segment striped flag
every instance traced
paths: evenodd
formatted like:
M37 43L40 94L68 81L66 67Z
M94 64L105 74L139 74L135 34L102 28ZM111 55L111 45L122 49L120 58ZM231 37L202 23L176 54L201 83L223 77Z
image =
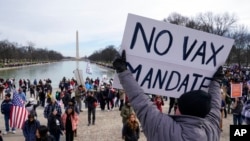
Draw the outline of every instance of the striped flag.
M11 109L10 116L10 127L18 128L22 128L24 123L28 116L28 112L25 107L25 102L20 98L16 92L14 92L13 95L13 99L12 101L13 105Z

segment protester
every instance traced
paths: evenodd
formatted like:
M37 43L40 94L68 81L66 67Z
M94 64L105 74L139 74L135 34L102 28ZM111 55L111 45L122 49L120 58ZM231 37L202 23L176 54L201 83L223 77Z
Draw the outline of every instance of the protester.
M65 110L66 108L66 106L67 108L69 101L70 103L72 90L70 87L66 92L65 90L64 97L62 99L64 106Z
M95 117L96 113L96 107L98 103L97 104L97 100L95 96L94 97L94 92L92 91L88 91L87 94L86 102L88 103L88 126L90 126L91 122L91 114L92 116L92 125L95 125L95 121L96 115Z
M122 89L120 89L118 94L119 94L120 103L119 108L119 110L120 112L124 104L125 95L126 95L124 90Z
M35 99L34 98L30 98L28 102L25 106L25 107L30 114L32 113L37 119L37 114L36 109L39 105L39 100L36 104L35 101Z
M74 111L74 108L72 107L68 107L65 112L62 116L63 126L65 127L66 141L73 141L74 139L74 132L77 128L79 120L78 113L77 115Z
M99 99L101 111L105 111L105 108L107 96L108 95L106 91L105 90L105 86L102 85L100 88L100 90L98 94L99 95Z
M138 117L143 128L144 133L148 140L153 141L167 141L165 140L174 141L186 140L199 141L219 141L221 132L219 126L220 119L221 115L220 110L221 101L220 88L220 84L219 82L223 76L222 67L220 67L214 75L213 79L209 86L208 93L202 90L194 90L183 94L179 97L178 101L178 105L175 116L168 115L166 114L162 114L157 108L144 93L145 93L134 78L132 74L126 67L126 55L124 50L121 57L119 57L113 62L113 66L118 74L119 80L127 95L131 104L135 111Z
M13 106L11 98L11 94L9 93L8 92L5 96L5 98L1 104L1 112L4 116L5 126L5 131L3 133L4 135L8 133L10 129L9 124L10 117L11 107ZM16 133L15 128L12 128L12 133L14 134Z
M36 139L36 129L37 131L40 126L40 122L39 121L35 119L35 115L32 113L31 112L28 116L28 119L25 121L24 126L22 130L23 130L23 134L25 138L25 141L35 141Z
M30 85L30 89L29 87L30 93L30 98L34 97L35 99L35 85Z
M106 90L105 90L107 95L106 102L108 111L113 110L114 106L114 100L113 102L114 96L114 91L112 91L112 88L110 84L107 84L106 86Z
M170 97L169 100L170 100L169 104L169 108L168 113L169 115L171 113L172 107L173 109L176 101L176 98L172 97ZM176 112L174 108L174 114Z
M124 136L125 141L138 141L140 132L139 129L139 122L137 121L135 113L131 113L128 117L128 118L125 125L124 126L123 134Z
M75 100L75 97L72 97L68 104L66 108L67 110L67 107L74 107L74 111L79 115L80 114L80 110L79 110Z
M68 107L73 107L74 108L74 112L78 114L79 116L80 112L76 103L75 98L76 97L72 97L72 98L69 102L67 108L66 106L66 110ZM77 129L75 129L74 132L75 137L77 137Z
M129 118L129 114L130 116L133 112L134 114L134 111L132 107L130 102L128 101L126 101L124 106L122 108L120 114L122 118L123 127L122 128L122 137L124 138L125 135L123 134L124 132L124 127L126 123Z
M19 88L18 91L18 95L22 100L22 101L26 102L27 101L26 98L26 94L24 93L22 88Z
M250 100L247 100L244 104L241 114L244 121L247 125L250 125Z
M78 108L80 112L83 112L82 107L82 98L85 91L84 87L82 86L84 85L79 85L75 91L75 99L77 103Z
M0 99L5 99L3 98L4 96L4 91L5 87L0 81Z
M45 118L48 119L48 118L52 113L55 109L57 111L57 115L60 116L62 115L61 107L52 96L51 100L47 106L46 104L46 106L43 113Z
M238 98L235 98L235 101L232 108L233 120L233 124L236 125L242 125L243 120L242 119L241 113L243 108L243 102L240 98L236 97Z
M157 95L158 96L155 96L154 102L158 109L162 112L162 107L164 104L163 98L162 97Z
M56 141L60 141L60 135L64 132L64 128L61 118L62 117L57 114L57 110L55 108L51 115L48 118L48 129L50 134L54 136L55 140Z
M55 138L51 135L48 134L48 129L45 125L41 125L38 129L37 131L36 129L36 138L37 136L36 141L55 141Z

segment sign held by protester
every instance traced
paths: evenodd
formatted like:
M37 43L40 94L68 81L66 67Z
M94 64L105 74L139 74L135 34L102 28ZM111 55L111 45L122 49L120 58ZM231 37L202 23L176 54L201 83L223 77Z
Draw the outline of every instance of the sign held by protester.
M122 42L121 50L126 50L128 69L132 72L134 77L138 83L144 90L147 93L174 97L178 98L182 94L188 91L200 89L206 90L211 80L212 75L215 73L219 66L223 65L232 47L234 40L227 38L180 26L135 15L129 14L127 20ZM113 87L118 88L122 88L116 75L115 77Z
M242 83L231 83L231 98L243 97L242 96L242 87L243 89Z

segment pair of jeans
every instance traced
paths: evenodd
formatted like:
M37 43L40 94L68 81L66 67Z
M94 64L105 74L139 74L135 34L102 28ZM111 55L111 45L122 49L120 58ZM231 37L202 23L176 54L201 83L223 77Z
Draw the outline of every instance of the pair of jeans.
M92 124L96 123L95 122L95 118L96 108L88 108L88 122L90 125L91 121L91 114L92 116Z
M243 122L241 114L233 114L233 121L234 125L242 125L242 121Z
M6 132L9 132L10 129L9 124L10 117L9 114L8 115L4 115L5 124ZM12 131L15 131L15 128L13 126Z
M82 111L82 102L80 98L76 100L79 111Z

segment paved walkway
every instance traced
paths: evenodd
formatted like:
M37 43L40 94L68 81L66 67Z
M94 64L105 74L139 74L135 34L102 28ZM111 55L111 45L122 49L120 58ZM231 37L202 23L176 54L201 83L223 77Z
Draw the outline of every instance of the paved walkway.
M121 117L120 116L120 112L117 107L112 111L100 111L98 107L96 114L96 123L95 125L87 126L87 112L86 108L79 116L80 116L80 122L78 128L78 135L75 139L75 141L122 141L121 137L122 121ZM229 126L232 122L232 115L228 115L228 117L223 119L224 120L223 125L223 131L221 135L221 140L219 141L229 141ZM11 134L3 135L3 137L4 141L24 141L24 138L22 134L22 130L21 129L17 129L15 134ZM45 125L47 124L47 120L43 117L43 108L38 106L37 111L38 115L38 119L41 123L41 124ZM4 129L4 124L3 115L0 115L0 128L2 132L6 129ZM166 101L162 111L167 114L168 108L168 101ZM146 141L146 139L143 133L144 132L141 132L139 141ZM62 137L61 140L64 141L64 137ZM1 100L0 100L1 103L3 101Z

